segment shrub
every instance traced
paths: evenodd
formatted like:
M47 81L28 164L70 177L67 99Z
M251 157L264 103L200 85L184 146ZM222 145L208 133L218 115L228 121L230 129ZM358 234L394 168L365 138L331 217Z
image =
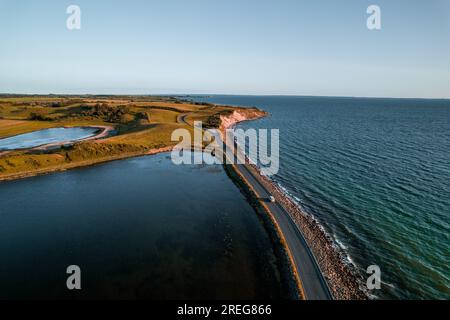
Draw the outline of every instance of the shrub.
M149 122L150 122L150 114L147 112L139 112L137 115L137 119L141 120L145 120Z
M38 110L40 111L31 112L28 118L30 120L45 121L49 121L54 120L48 116L48 112L44 110Z
M126 124L131 122L134 121L134 116L128 113L126 114L121 115L120 119L120 123Z
M81 113L84 116L91 116L95 117L100 118L107 122L121 122L130 120L132 116L129 112L129 108L123 105L119 106L111 106L107 104L97 104L93 106L83 105L80 106L84 109ZM135 118L133 117L132 121ZM129 114L126 116L124 115Z
M62 106L62 103L60 102L52 102L48 105L53 108L57 108Z

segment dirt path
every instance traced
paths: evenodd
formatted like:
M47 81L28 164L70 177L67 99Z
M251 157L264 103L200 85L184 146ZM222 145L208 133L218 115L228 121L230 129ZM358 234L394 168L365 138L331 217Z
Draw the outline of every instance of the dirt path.
M33 148L29 149L31 150L38 150L42 151L45 150L59 146L76 143L77 142L87 141L92 140L96 140L107 137L113 130L114 132L114 127L112 126L92 125L94 126L81 126L84 128L96 128L101 129L101 132L93 136L88 137L86 138L75 140L64 141L46 144ZM63 128L72 128L69 126L65 127Z

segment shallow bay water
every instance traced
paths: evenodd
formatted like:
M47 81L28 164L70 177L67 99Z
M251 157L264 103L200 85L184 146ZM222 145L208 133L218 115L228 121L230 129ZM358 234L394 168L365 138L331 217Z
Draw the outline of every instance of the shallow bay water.
M256 213L226 174L221 166L173 165L169 153L120 161L22 180L0 183L0 298L142 298L219 299L286 298L287 292L281 283L279 268L271 242ZM81 269L83 288L79 291L69 291L66 287L66 267L77 264Z

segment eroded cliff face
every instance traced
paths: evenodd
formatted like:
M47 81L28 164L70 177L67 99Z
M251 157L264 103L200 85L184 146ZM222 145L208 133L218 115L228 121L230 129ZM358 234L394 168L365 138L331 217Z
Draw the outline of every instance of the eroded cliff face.
M355 270L344 262L340 251L334 246L330 237L324 232L322 227L311 216L307 214L271 180L261 174L260 169L254 165L250 165L255 177L259 175L260 181L270 193L275 197L277 202L282 204L292 219L301 231L319 264L322 271L327 280L334 297L340 300L353 300L368 299L367 293L362 288L363 279L357 275ZM240 122L245 121L253 120L267 116L268 113L255 108L239 108L229 114L220 116L221 123L220 130L223 136L225 131Z
M220 130L223 131L234 126L236 124L240 122L245 121L253 120L267 116L267 112L254 108L241 108L237 110L234 110L231 114L227 115L221 115L220 118L221 121Z

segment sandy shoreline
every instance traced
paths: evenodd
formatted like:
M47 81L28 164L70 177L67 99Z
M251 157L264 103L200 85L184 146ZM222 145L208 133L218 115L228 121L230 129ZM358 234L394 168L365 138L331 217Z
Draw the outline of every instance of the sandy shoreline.
M66 145L84 141L95 140L107 137L113 130L114 132L114 127L112 126L94 125L90 126L78 126L76 127L83 128L92 128L101 130L100 132L92 136L81 139L70 141L64 141L46 144L29 149L31 150L46 150L50 148ZM75 127L69 126L65 126L62 128L73 128Z
M92 160L82 161L68 164L64 166L60 166L55 168L45 168L41 170L37 170L30 172L20 173L16 173L9 175L0 177L0 183L4 181L8 181L17 180L28 178L36 176L40 176L69 170L77 168L87 167L99 164L131 158L149 155L152 155L165 152L170 152L173 148L173 146L166 146L168 147L157 148L148 150L144 152L129 153L121 155L112 156L98 159L94 161Z
M362 288L362 281L352 267L344 262L343 253L333 242L330 236L326 234L322 226L312 217L302 210L300 206L294 201L282 190L278 186L275 182L262 175L259 169L256 165L252 164L251 167L254 174L260 177L265 187L275 198L277 202L281 203L304 236L324 276L335 299L342 300L354 300L365 299L369 298ZM222 135L225 136L225 130L231 128L244 121L249 121L258 119L268 115L265 113L253 114L248 114L246 117L240 114L236 115L236 111L232 116L224 116L221 128Z
M44 151L56 147L75 143L84 141L95 140L107 137L115 129L113 126L95 125L84 125L82 126L66 126L58 127L43 129L42 130L61 128L92 128L100 130L100 132L92 136L87 137L82 139L74 140L70 140L58 142L50 143L42 145L37 146L32 148L27 148L27 150L32 151ZM0 157L16 150L6 150L4 151L0 151ZM9 137L1 138L5 139L20 135L20 134Z

